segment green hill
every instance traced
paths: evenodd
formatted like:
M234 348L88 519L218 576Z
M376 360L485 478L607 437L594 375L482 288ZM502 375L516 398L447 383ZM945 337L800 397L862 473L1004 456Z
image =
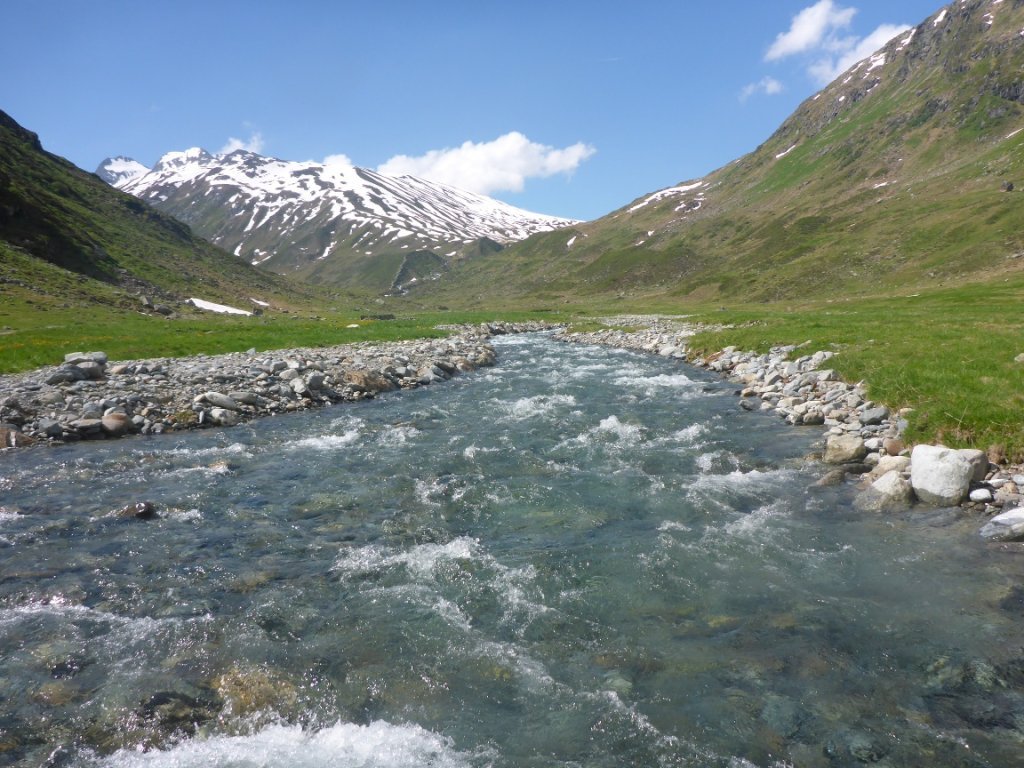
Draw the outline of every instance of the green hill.
M952 4L856 66L807 101L758 149L705 177L641 198L602 218L570 230L537 235L492 257L457 264L444 279L417 288L448 303L489 304L523 301L604 303L606 299L719 301L726 298L762 301L808 297L850 296L914 290L992 278L1019 269L1024 251L1024 193L1003 191L1011 184L1024 185L1024 4L971 0Z
M11 302L15 288L22 287L44 305L48 299L80 302L83 307L96 304L138 310L142 294L153 300L176 303L191 296L251 308L250 297L284 307L301 307L310 304L312 290L289 282L279 276L260 271L193 235L188 227L127 194L116 191L94 176L42 148L37 136L0 111L0 274Z

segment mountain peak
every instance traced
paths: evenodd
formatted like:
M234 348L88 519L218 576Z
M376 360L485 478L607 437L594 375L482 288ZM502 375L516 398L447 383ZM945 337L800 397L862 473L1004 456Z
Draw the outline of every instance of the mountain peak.
M168 170L194 164L201 164L214 159L214 156L209 153L205 150L199 147L194 147L181 151L174 151L166 153L162 156L154 167L152 171Z
M95 172L101 179L112 186L119 187L131 180L147 173L150 169L130 157L120 156L106 158L100 163Z
M460 259L470 244L485 238L505 245L537 233L571 225L576 221L526 211L497 200L412 176L395 177L340 162L295 162L266 157L244 149L217 155L194 148L165 154L149 173L115 180L113 184L178 218L218 245L253 263L281 272L304 274L319 280L325 269L335 282L348 283L352 259L367 263L382 256L399 271L406 256L426 250L445 260ZM374 286L387 291L393 281L380 279L385 267L366 264L359 268L373 275Z

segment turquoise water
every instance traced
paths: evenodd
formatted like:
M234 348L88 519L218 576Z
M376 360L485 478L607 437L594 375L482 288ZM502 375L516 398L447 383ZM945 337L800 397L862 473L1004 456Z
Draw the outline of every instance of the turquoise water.
M0 454L0 765L143 766L840 766L851 765L1006 766L1020 764L1024 728L1024 561L1015 549L987 549L976 537L978 522L953 511L914 510L883 516L856 513L848 489L809 489L821 470L802 461L821 432L787 427L772 417L740 410L729 386L699 371L655 357L528 336L500 341L498 366L435 387L224 430ZM119 520L109 514L141 498L157 504L161 520Z

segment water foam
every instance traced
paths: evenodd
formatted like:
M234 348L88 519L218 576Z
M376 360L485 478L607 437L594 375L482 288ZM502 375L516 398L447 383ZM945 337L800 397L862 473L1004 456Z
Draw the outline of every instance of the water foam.
M498 410L504 413L506 417L514 421L523 421L533 418L547 416L560 407L576 406L577 402L575 396L554 394L555 395L541 395L525 398L520 398L511 402L502 402L497 404Z
M271 725L252 735L225 736L188 740L168 749L145 752L123 750L93 764L105 768L266 768L272 766L288 766L292 768L398 768L463 768L479 763L471 754L455 750L451 740L415 725L394 725L381 720L365 725L339 723L316 731L296 725Z
M359 439L361 433L358 427L346 431L340 434L332 434L316 436L305 438L288 443L285 448L289 450L311 450L321 452L334 451L351 445Z

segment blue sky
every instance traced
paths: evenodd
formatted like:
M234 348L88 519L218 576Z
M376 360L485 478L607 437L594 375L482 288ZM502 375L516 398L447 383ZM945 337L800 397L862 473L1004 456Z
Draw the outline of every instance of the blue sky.
M107 156L124 154L151 166L165 152L199 146L215 152L241 145L286 160L319 160L340 154L358 166L438 178L540 212L592 220L646 193L705 174L755 148L802 102L848 61L904 25L915 25L940 9L938 0L760 0L607 2L603 0L433 1L294 2L6 0L0 6L0 109L39 134L45 148L91 171Z

